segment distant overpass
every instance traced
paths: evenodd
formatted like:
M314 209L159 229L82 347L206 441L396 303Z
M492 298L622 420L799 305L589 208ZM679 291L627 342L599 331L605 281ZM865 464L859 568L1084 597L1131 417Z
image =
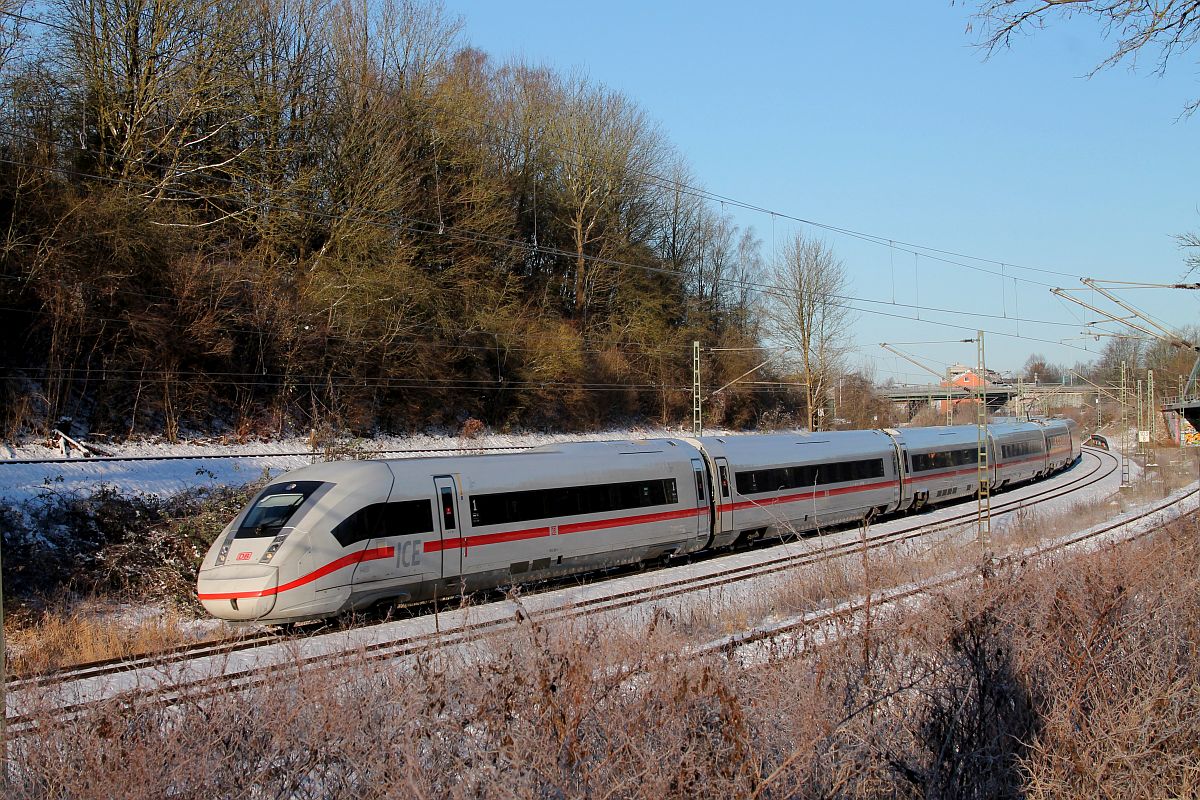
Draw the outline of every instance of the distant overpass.
M1190 395L1177 397L1168 399L1162 406L1162 410L1167 416L1171 431L1174 438L1181 443L1194 444L1200 443L1192 439L1197 434L1186 432L1186 425L1184 431L1180 431L1177 419L1180 415L1191 424L1193 431L1200 431L1200 395Z
M987 386L985 391L987 407L991 409L999 409L1012 403L1019 393L1022 401L1022 409L1012 409L1021 414L1031 406L1041 405L1044 409L1046 405L1070 406L1079 407L1090 397L1095 394L1095 390L1085 386L1073 385L1022 385L1019 390L1016 385L993 383ZM935 404L950 397L954 402L978 398L979 390L933 384L876 387L877 394L899 404L907 404L912 411L919 404Z

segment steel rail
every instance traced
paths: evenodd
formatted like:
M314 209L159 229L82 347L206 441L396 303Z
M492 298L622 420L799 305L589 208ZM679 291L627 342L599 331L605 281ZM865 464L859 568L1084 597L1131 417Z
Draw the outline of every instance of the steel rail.
M201 460L293 458L298 457L311 458L324 456L321 451L303 451L299 452L207 454L182 454L111 456L98 456L73 458L21 459L0 459L0 465L27 465L72 464L172 461ZM444 453L448 454L490 452L519 452L529 450L536 446L494 446L486 447L391 449L355 451L355 455L367 455L371 457L394 454L411 454Z
M804 629L836 619L855 616L867 606L868 598L862 597L833 609L827 609L815 614L773 625L768 629L762 628L736 633L708 643L689 652L689 657L698 657L784 637ZM1198 488L1134 516L1079 534L1069 536L1050 545L1025 548L1019 554L1025 557L1041 556L1070 548L1104 535L1196 497L1200 492ZM872 604L890 604L924 594L930 591L979 577L977 569L933 577L914 585L871 593L869 600ZM1155 533L1177 520L1177 518L1127 536L1120 543L1125 544Z

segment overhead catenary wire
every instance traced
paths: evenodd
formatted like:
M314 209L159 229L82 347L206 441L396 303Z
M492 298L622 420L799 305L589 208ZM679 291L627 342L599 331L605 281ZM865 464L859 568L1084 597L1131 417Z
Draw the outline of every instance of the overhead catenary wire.
M548 381L543 383L534 381L521 382L517 385L443 383L400 383L398 379L385 378L352 380L328 380L323 378L315 381L287 382L287 386L295 388L324 388L372 390L394 389L427 390L451 390L479 392L496 391L517 391L623 393L633 390L679 393L690 393L693 387L668 384L605 384L597 385ZM240 381L226 378L205 381L210 385L236 387L257 387L280 388L280 381ZM786 392L798 384L784 380L753 382L760 390ZM27 377L0 374L0 381L17 382L28 381Z

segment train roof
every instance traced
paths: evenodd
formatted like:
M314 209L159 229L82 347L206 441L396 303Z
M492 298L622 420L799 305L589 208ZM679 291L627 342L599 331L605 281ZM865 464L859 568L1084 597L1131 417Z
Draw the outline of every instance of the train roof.
M365 459L361 460L333 461L318 463L304 466L272 479L271 485L300 480L325 481L335 483L350 480L363 480L374 478L390 477L386 464L381 459Z
M873 449L883 452L893 447L890 437L878 430L856 430L852 431L808 432L780 434L764 434L707 436L697 439L700 443L717 454L723 454L733 458L792 460L799 454L801 458L816 457L836 457L843 452L847 454L869 452Z
M978 428L974 425L956 425L950 426L898 429L894 433L895 438L907 447L919 449L944 447L958 445L978 445Z
M1077 423L1068 418L1046 418L1033 421L1050 430L1069 430L1073 427L1077 427Z
M1039 437L1043 436L1042 426L1031 422L1001 422L999 423L989 423L988 428L989 434L994 437L1003 437L1008 438L1026 435L1035 435Z

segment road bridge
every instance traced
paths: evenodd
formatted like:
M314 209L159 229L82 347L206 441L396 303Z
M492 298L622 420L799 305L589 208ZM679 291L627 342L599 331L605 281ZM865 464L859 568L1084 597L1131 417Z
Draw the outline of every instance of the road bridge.
M1088 387L1076 385L1018 385L1003 383L989 383L985 391L987 408L997 411L1006 409L1018 417L1035 410L1046 414L1050 408L1063 406L1080 407L1089 401L1095 394L1095 390ZM910 384L877 387L878 394L906 407L910 414L914 414L924 405L934 406L944 402L948 397L955 403L977 399L980 390L934 384Z

